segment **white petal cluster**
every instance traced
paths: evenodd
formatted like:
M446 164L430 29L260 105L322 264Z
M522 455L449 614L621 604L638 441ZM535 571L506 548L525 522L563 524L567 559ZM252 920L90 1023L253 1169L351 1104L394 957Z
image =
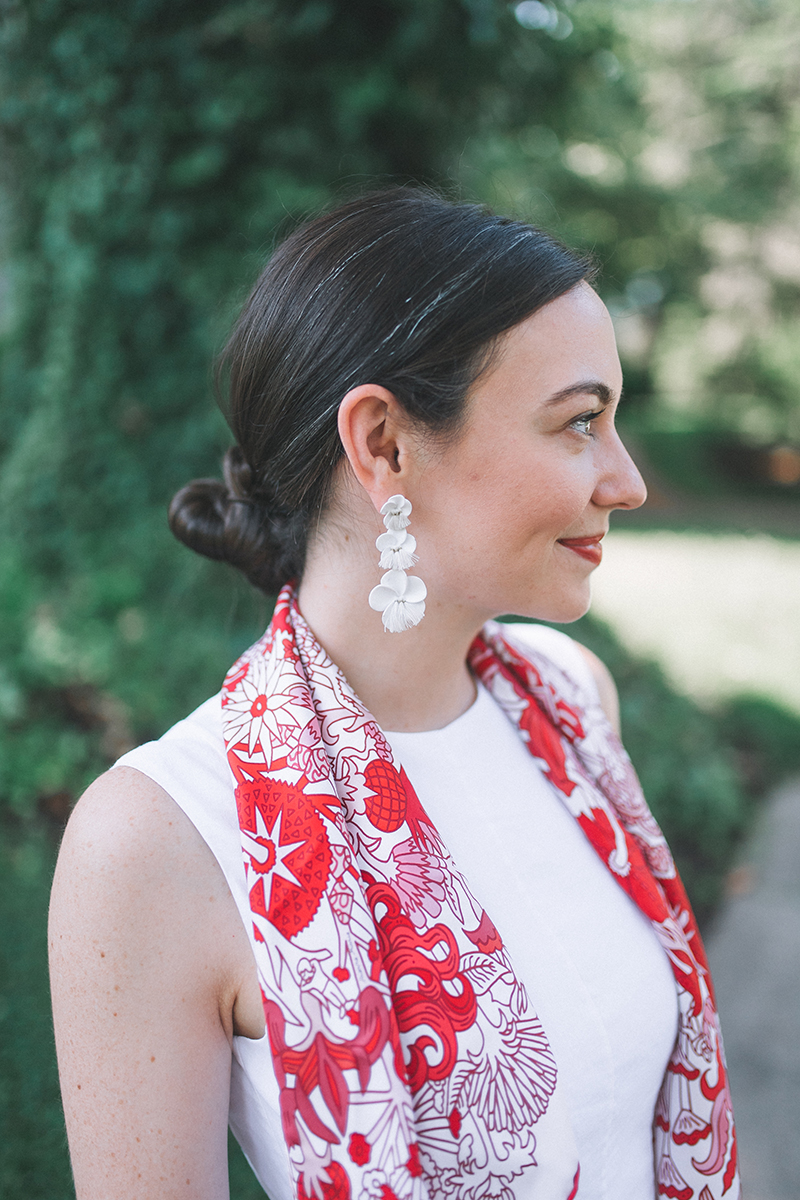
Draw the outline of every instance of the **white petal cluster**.
M405 574L406 570L416 562L416 539L407 532L412 505L404 496L398 494L390 497L381 509L387 531L376 539L376 546L380 553L380 567L386 571L379 585L373 588L369 596L370 608L382 613L383 625L388 632L399 632L417 625L424 615L427 590L423 580Z
M382 569L387 570L397 569L406 570L414 565L418 560L416 553L416 540L414 536L404 530L390 530L376 538L376 547L381 553L379 565Z
M384 574L379 585L373 588L369 596L370 607L383 614L383 624L389 632L399 632L418 624L424 615L425 607L424 602L427 592L426 586L422 580L413 576L407 576L403 570L390 570Z
M410 514L412 510L411 502L401 495L397 494L389 498L382 507L380 511L384 518L384 524L387 530L398 531L407 528L410 523Z

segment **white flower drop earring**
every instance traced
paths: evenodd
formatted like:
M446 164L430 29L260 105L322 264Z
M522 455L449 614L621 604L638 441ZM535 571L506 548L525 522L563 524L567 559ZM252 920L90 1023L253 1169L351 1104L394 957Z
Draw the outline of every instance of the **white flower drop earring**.
M406 575L406 570L417 562L416 539L407 531L412 505L403 495L395 494L380 509L387 532L377 537L376 546L380 553L379 566L386 571L379 584L369 594L369 606L382 614L383 625L388 632L399 632L417 625L423 618L425 611L426 586L420 578Z

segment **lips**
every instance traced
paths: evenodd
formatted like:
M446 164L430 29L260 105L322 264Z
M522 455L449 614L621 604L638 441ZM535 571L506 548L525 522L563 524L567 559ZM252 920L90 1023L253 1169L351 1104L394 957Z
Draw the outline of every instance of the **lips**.
M558 539L559 544L579 555L594 565L599 565L602 559L602 547L600 543L605 534L601 534L579 538L566 538Z

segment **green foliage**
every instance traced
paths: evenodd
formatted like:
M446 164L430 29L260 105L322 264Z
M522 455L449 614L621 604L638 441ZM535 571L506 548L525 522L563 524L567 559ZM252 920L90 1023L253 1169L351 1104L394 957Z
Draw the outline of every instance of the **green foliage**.
M230 1192L231 1200L264 1200L265 1193L258 1182L233 1135L229 1131L228 1144Z
M800 717L763 697L746 695L729 700L721 710L719 727L722 736L737 748L740 771L750 790L762 794L790 774L800 771Z
M800 313L800 242L797 200L800 184L799 123L796 86L800 62L800 11L793 0L620 0L612 6L601 0L584 0L568 9L575 32L564 42L555 42L547 29L530 31L530 45L517 56L519 70L550 71L551 91L517 115L518 126L507 128L490 119L459 158L458 172L477 193L533 216L569 241L593 249L604 266L601 288L615 315L629 398L658 429L689 429L712 424L756 445L800 444L800 342L795 334ZM564 93L557 81L564 54L584 52L580 70Z
M67 1200L74 1195L67 1153L54 1051L47 979L46 911L56 845L46 830L22 831L6 816L0 820L0 947L0 1196L13 1200Z
M266 620L266 607L212 564L203 564L173 542L164 519L170 495L191 477L215 472L229 435L211 397L210 362L237 303L280 227L331 198L342 181L434 176L441 153L474 121L488 85L496 83L518 28L503 5L421 0L382 4L256 0L243 4L147 0L119 10L105 0L44 0L4 6L0 47L0 129L5 153L10 301L0 365L4 418L0 432L0 557L11 565L3 589L3 730L0 745L0 797L21 812L56 791L78 792L99 766L132 742L162 729L215 688L227 666Z
M571 35L562 41L548 29L526 31L526 41L518 48L509 82L518 99L504 124L488 115L459 160L459 172L470 188L504 209L510 208L559 233L568 242L594 252L604 266L603 288L613 296L643 273L663 268L664 191L630 169L629 162L645 138L646 113L638 77L632 66L628 40L615 12L606 4L587 1L570 9Z

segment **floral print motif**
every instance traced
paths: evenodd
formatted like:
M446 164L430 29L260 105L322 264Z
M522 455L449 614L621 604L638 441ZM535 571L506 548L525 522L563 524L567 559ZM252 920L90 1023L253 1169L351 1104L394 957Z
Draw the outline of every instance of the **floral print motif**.
M428 919L436 919L439 915L446 897L443 869L437 864L437 858L432 855L413 838L394 846L392 857L395 865L392 882L402 905L415 926L423 927Z
M268 632L233 668L223 687L223 720L229 762L234 775L256 955L287 1143L299 1200L479 1200L487 1195L513 1200L519 1183L527 1195L541 1169L550 1180L546 1200L574 1198L580 1177L570 1124L550 1045L490 917L475 900L382 734L305 625L289 588L282 591ZM653 1120L658 1194L682 1200L735 1200L739 1194L733 1126L719 1030L702 946L666 844L647 808L630 764L599 711L583 711L577 687L545 658L515 648L491 623L471 647L470 665L514 722L556 790L614 876L649 917L672 963L679 994L680 1032Z
M679 997L679 1031L654 1114L654 1139L658 1194L677 1200L735 1200L740 1195L736 1142L723 1049L706 957L691 909L665 840L647 806L631 763L599 706L579 713L571 702L578 689L560 669L537 652L516 647L502 636L500 627L490 622L473 644L469 662L500 705L520 727L523 737L533 721L546 714L559 732L564 756L558 755L550 774L589 840L617 880L651 922L673 968ZM519 707L526 693L538 700L539 714L521 719ZM711 1138L705 1160L692 1153L692 1146Z

